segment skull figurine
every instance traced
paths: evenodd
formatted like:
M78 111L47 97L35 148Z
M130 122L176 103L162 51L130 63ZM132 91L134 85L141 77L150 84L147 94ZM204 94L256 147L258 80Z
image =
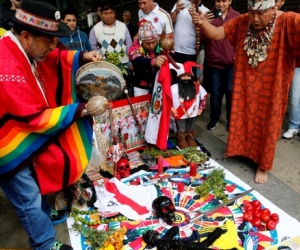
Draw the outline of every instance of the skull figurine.
M170 198L165 196L160 196L153 201L152 206L157 216L161 218L166 222L171 222L175 220L175 216L174 211L175 213L175 207Z
M118 172L119 173L121 178L124 178L130 176L130 170L131 170L128 160L125 158L121 158L117 163L117 167L116 172Z

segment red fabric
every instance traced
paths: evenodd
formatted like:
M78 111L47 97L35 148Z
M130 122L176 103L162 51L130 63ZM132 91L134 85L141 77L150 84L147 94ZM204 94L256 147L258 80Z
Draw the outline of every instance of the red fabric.
M276 20L276 24L268 52L268 56L265 61L258 63L257 68L252 68L248 63L248 58L244 49L244 41L249 22L248 14L242 15L224 24L224 30L227 38L236 50L236 59L234 75L230 124L226 155L229 156L241 155L249 158L259 164L259 168L268 171L272 169L276 145L278 139L280 135L288 101L288 95L293 75L296 58L299 58L300 53L300 16L292 12L286 12L278 16Z
M111 182L106 182L105 185L106 190L116 195L114 197L120 204L127 205L130 207L134 208L134 209L138 214L143 215L141 214L146 214L149 212L147 208L144 206L142 206L135 202L135 201L124 195L120 192L115 184Z
M183 64L183 65L185 73L190 74L192 74L193 76L192 67L198 67L197 63L196 63L192 61L188 61Z
M169 62L166 60L162 66L160 70L160 75L159 73L158 81L162 86L163 91L162 95L162 112L160 122L160 128L158 132L157 141L156 146L161 149L167 149L167 136L168 138L170 120L172 104L171 82L171 75L169 66Z

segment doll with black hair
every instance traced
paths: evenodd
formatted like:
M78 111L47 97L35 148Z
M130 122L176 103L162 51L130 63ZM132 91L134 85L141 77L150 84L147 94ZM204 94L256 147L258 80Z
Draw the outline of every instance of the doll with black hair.
M177 63L180 67L179 69L172 68L176 71L177 75L174 82L175 82L171 87L173 103L173 106L171 110L175 121L177 133L177 144L180 149L183 149L189 147L197 147L197 144L194 139L194 131L196 119L198 115L200 115L205 107L207 95L207 93L205 90L195 78L196 77L194 72L199 72L199 66L195 62L189 61L183 64Z

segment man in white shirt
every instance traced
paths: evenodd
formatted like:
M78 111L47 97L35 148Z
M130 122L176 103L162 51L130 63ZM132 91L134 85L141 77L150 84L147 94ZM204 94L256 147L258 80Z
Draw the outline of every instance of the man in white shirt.
M174 32L174 43L175 57L175 61L180 63L184 63L187 61L196 61L197 57L196 44L196 31L195 27L192 22L192 19L188 11L190 7L190 2L186 0L179 0L174 6L170 13L172 20L175 25ZM204 6L201 2L201 0L195 0L195 6L198 6L202 13L206 13L210 10Z
M155 28L158 34L160 35L165 27L167 36L173 36L173 27L171 18L168 12L159 7L159 5L151 0L138 0L138 2L140 9L138 13L139 20L146 19L147 21L151 21Z

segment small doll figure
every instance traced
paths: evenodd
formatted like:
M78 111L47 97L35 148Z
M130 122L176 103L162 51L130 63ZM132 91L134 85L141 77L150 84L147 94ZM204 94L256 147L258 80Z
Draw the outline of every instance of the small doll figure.
M180 67L180 69L176 69L170 65L171 69L176 71L177 75L174 82L175 82L171 87L173 103L173 106L171 110L175 121L177 132L177 146L182 149L189 147L197 147L197 144L194 139L194 129L197 115L200 115L205 107L207 95L207 93L203 87L201 86L199 81L196 81L196 74L199 74L200 70L199 66L194 62L188 61L183 64L177 63Z

